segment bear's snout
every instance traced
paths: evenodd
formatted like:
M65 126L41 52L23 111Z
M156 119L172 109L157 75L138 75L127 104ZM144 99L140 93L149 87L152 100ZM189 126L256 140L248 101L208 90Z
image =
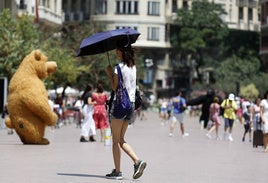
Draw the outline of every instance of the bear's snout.
M55 72L57 68L57 63L53 61L48 61L50 62L46 62L47 70L48 74Z

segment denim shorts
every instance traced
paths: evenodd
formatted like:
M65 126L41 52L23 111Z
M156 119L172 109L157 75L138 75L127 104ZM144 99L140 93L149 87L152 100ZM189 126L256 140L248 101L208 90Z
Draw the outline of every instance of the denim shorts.
M135 103L133 101L132 104L132 109L125 117L121 118L117 118L113 116L114 107L114 103L116 102L113 101L110 112L110 119L121 119L125 121L129 121L128 122L133 118L134 114Z
M225 123L225 127L228 128L230 127L231 129L233 127L234 119L224 118Z

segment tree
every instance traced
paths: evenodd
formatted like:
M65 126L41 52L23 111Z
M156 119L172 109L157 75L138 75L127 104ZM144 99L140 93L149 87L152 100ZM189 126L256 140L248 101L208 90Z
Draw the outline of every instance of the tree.
M251 83L256 78L261 79L259 72L260 68L260 61L255 57L249 55L246 57L242 59L235 55L233 55L233 56L220 63L220 66L215 70L215 74L217 79L217 83L215 86L219 89L228 92L232 92L236 91L236 81L237 83L238 81L241 86L245 86Z
M246 86L241 87L240 96L247 97L245 98L252 100L250 101L254 101L254 99L255 99L259 96L259 92L256 87L252 82L251 84L250 84Z
M58 68L56 72L52 76L45 80L46 85L50 88L54 87L58 85L67 85L70 83L74 83L79 71L74 64L75 63L73 55L69 50L63 48L58 44L57 39L51 32L47 31L38 30L37 27L33 23L33 17L29 16L26 14L16 18L13 17L8 9L5 9L0 15L0 70L1 76L6 76L10 80L12 76L25 56L35 49L41 49L45 53L49 60L53 60L57 62ZM46 27L48 31L49 28Z
M33 18L26 15L22 15L22 16L17 18L13 18L9 10L10 9L4 9L0 14L0 75L8 77L8 81L10 79L24 57L32 51L32 50L37 48L39 35L33 23Z
M190 9L183 8L178 10L177 14L177 18L175 21L176 26L172 28L172 34L171 41L176 50L181 56L181 58L188 59L186 58L195 59L196 63L195 68L198 74L199 72L199 67L205 65L206 60L212 57L216 59L209 59L216 61L223 48L223 40L224 36L228 33L228 29L226 25L220 17L226 14L226 13L220 5L213 2L209 2L206 0L204 1L193 1ZM201 76L199 73L199 81L202 82Z

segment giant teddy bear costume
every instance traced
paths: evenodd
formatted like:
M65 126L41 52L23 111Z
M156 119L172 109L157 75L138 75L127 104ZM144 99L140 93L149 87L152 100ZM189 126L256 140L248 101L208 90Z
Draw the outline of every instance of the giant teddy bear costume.
M5 118L5 123L7 127L14 129L24 144L37 144L46 145L50 142L44 137L45 131L46 126L51 126L55 124L57 120L57 115L53 111L49 105L48 100L48 95L42 79L46 78L49 74L55 71L57 66L56 62L48 62L46 56L39 50L33 50L30 54L25 57L21 63L18 69L13 76L10 81L8 91L9 89L8 98L8 107L9 117Z

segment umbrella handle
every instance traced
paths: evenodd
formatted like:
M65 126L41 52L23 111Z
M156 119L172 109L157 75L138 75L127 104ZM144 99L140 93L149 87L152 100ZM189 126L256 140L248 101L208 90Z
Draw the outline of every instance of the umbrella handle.
M111 65L110 61L109 52L107 50L107 54L109 65Z
M127 32L127 36L128 42L126 45L124 45L125 48L128 47L128 46L130 42L129 34Z

